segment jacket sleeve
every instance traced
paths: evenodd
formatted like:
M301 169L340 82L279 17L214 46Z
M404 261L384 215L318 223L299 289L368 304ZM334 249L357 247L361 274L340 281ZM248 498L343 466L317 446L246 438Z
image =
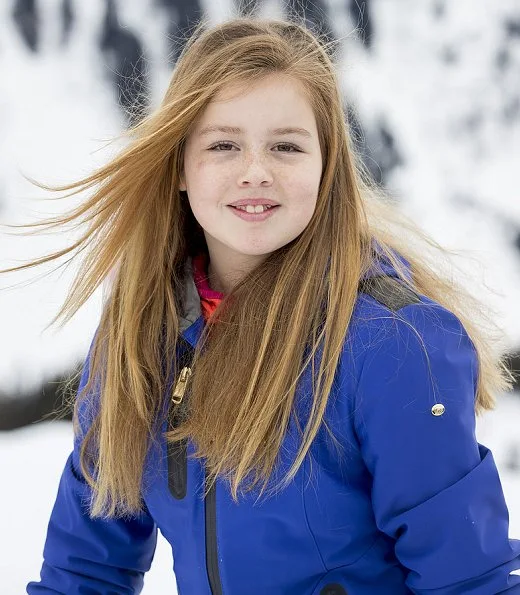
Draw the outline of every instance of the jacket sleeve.
M476 441L474 408L478 367L475 349L460 321L450 312L436 304L413 304L405 307L396 314L383 317L381 329L377 338L366 351L366 357L359 377L354 419L363 458L372 476L372 505L378 529L395 540L395 555L404 568L408 570L406 584L413 593L433 595L490 595L499 593L520 594L520 577L509 573L520 568L520 541L508 539L508 513L498 473L491 452ZM443 415L432 415L433 404L443 404Z
M73 450L66 462L60 481L56 500L50 518L43 556L40 582L30 582L27 586L27 591L30 595L51 594L81 595L102 593L109 595L138 593L142 590L144 573L149 570L155 550L157 535L156 524L146 511L131 518L106 520L90 518L87 511L91 490L80 470L79 459L80 438L75 437ZM86 384L89 372L89 356L87 356L79 386L80 391ZM88 419L88 415L80 410L80 420Z

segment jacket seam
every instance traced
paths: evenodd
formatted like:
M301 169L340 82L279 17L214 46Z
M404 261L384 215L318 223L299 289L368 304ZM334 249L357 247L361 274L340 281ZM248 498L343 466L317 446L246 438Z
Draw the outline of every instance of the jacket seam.
M366 556L374 547L382 537L381 533L376 535L373 542L367 548L364 552L359 555L359 557L345 565L340 566L333 570L346 567L356 564Z
M327 571L326 575L327 574L335 572L348 568L357 563L365 557L374 547L381 538L381 535L376 535L375 539L371 544L358 558L353 561L343 565L337 566ZM321 581L323 581L326 576L322 576L315 584L313 588L313 592L317 588Z
M330 572L325 563L321 552L315 535L312 530L308 516L305 498L305 490L304 485L306 475L306 471L308 462L308 458L307 455L304 459L302 478L302 502L304 514L305 521L309 532L313 540L317 553L325 571L326 572ZM312 478L310 478L310 479L312 483Z

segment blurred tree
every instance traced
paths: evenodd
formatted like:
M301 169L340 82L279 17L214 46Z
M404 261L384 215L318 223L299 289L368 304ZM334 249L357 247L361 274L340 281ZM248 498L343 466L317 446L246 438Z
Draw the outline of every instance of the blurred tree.
M126 27L124 29L119 23L116 5L114 0L107 0L105 17L100 40L100 48L107 57L110 71L110 75L117 91L117 99L130 125L137 123L147 109L149 104L148 91L148 75L144 67L143 48L141 43L136 35Z
M32 52L37 52L40 38L39 33L40 22L39 13L37 9L36 0L15 0L12 14L14 22L27 46Z
M203 15L203 10L200 4L199 0L156 0L157 5L163 7L166 11L169 19L168 26L168 38L170 46L169 60L172 65L176 62L182 50L184 44L190 33Z

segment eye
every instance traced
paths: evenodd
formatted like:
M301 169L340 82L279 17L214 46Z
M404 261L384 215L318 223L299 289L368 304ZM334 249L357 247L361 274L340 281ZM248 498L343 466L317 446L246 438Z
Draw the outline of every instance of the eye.
M230 150L227 148L231 147L232 149L233 145L231 143L227 142L219 142L209 148L209 150L220 151L226 151Z
M290 143L281 143L275 146L280 147L284 147L290 150L284 150L279 152L301 152L299 148L294 145Z

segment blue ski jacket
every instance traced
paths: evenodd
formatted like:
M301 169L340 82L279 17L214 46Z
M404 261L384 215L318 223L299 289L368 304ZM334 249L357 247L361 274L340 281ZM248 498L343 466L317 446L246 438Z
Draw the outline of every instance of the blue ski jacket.
M293 481L285 489L265 499L250 492L233 502L226 482L219 479L204 499L203 490L206 474L203 461L189 457L194 449L191 441L168 446L164 438L149 449L142 489L145 510L131 519L90 520L86 507L90 489L79 468L79 437L65 465L48 528L40 581L27 584L29 595L51 594L82 595L139 593L153 558L158 528L171 545L179 595L457 595L520 594L520 576L511 572L520 569L520 541L508 538L508 513L492 452L476 441L474 407L478 366L474 347L458 318L433 300L405 289L388 263L383 262L363 280L324 417L342 447L336 449L325 429L321 430ZM187 366L204 324L188 259L185 309L178 355ZM280 479L294 460L300 436L291 420L276 471ZM305 412L312 400L310 365L301 377L296 394L296 407ZM87 356L80 385L84 386L90 370ZM163 424L164 432L172 421L170 417Z

